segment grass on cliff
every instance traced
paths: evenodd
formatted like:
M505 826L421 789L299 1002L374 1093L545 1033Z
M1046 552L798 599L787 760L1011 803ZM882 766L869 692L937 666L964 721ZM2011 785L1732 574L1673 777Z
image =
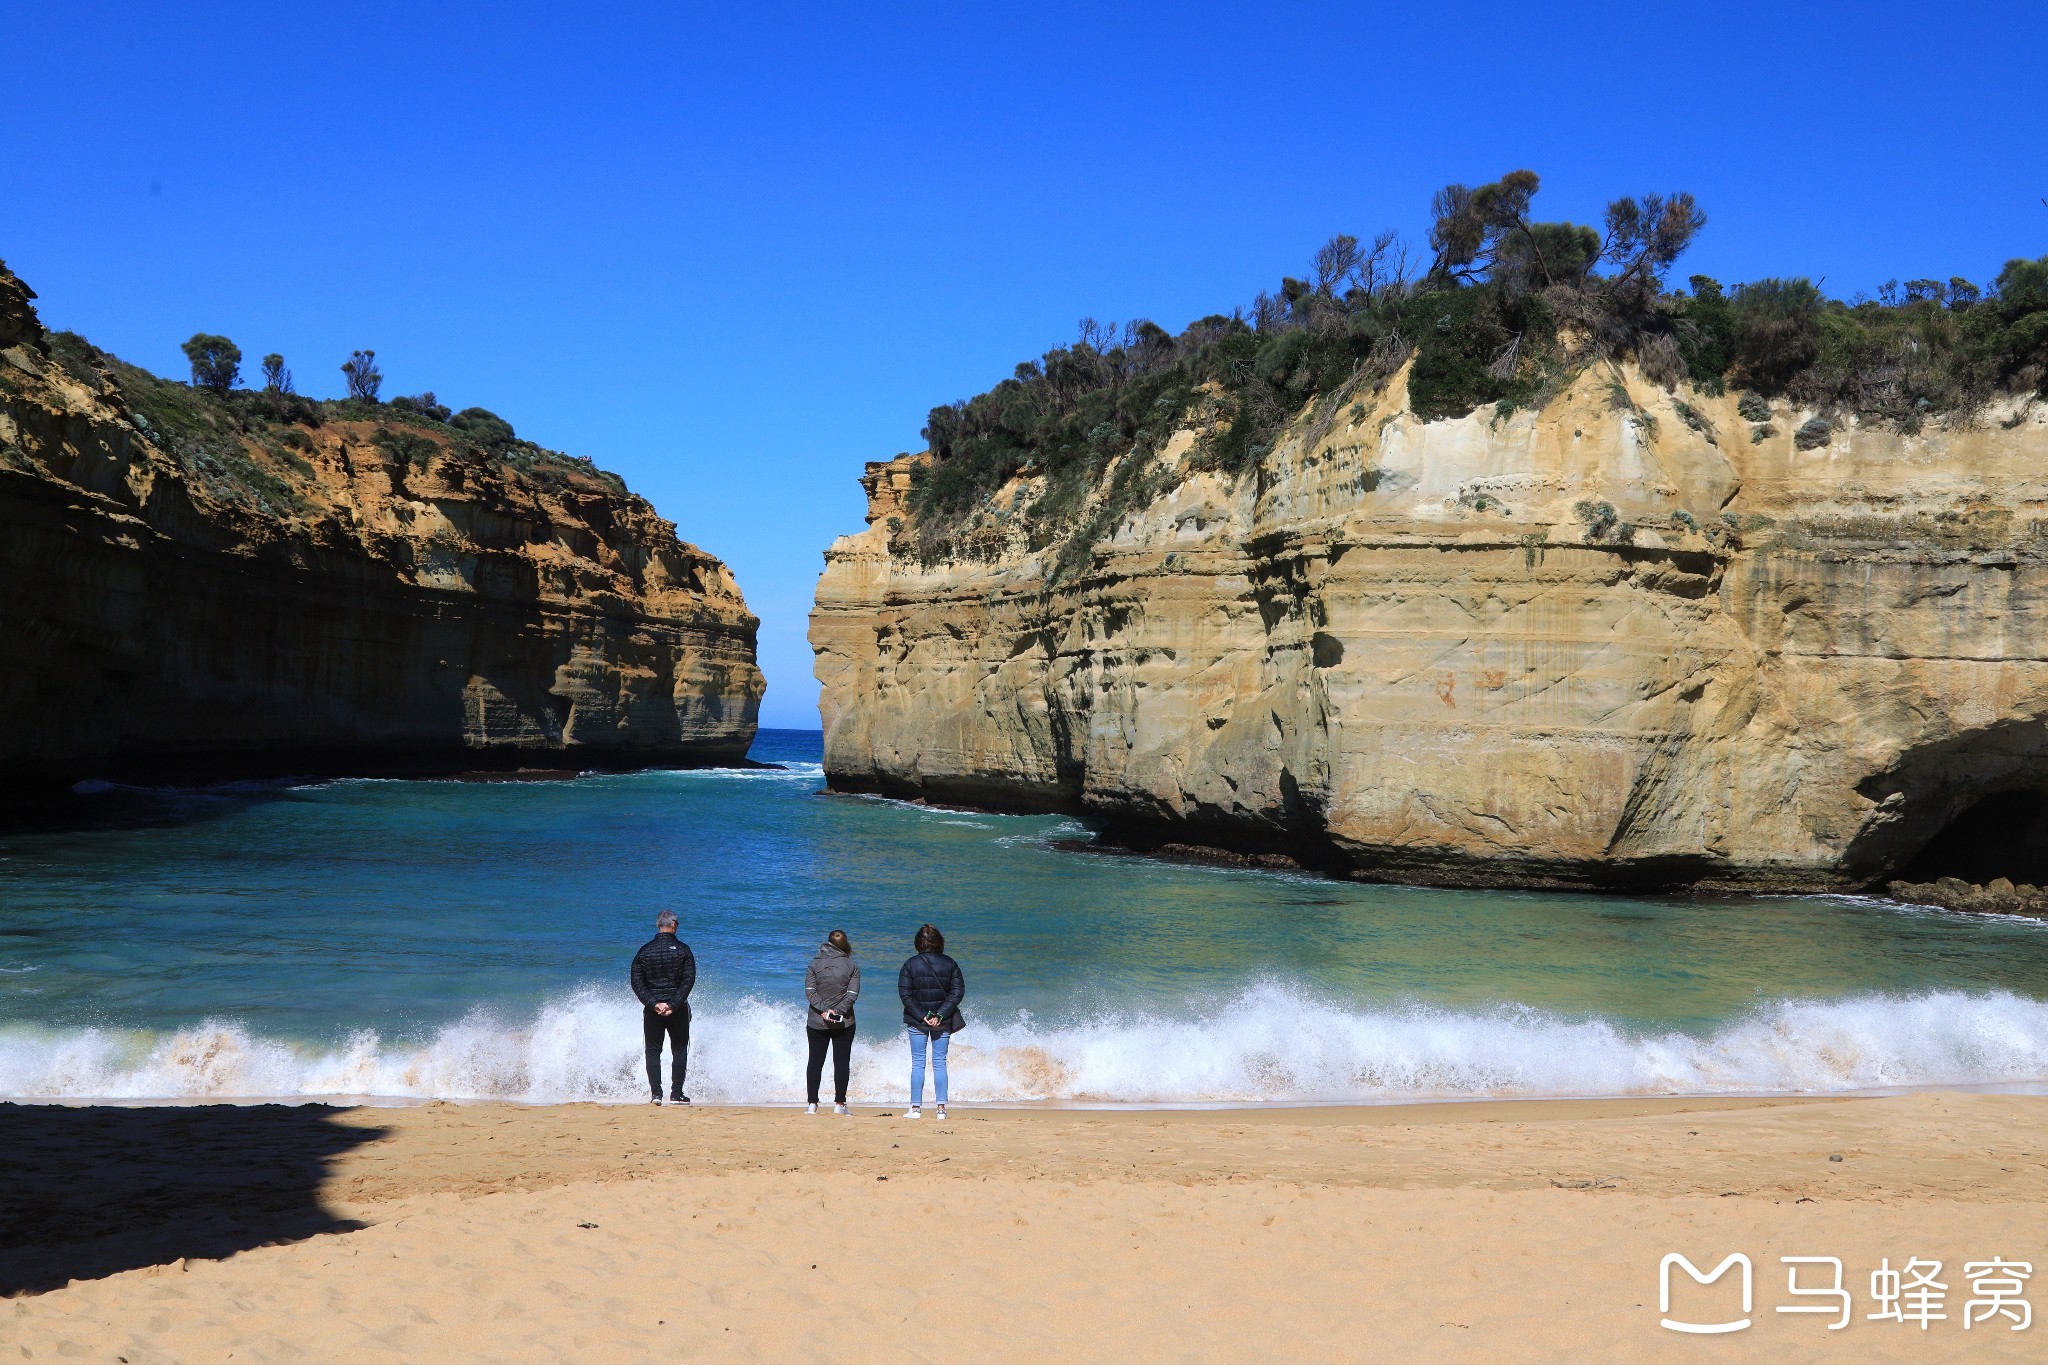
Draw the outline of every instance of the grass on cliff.
M1158 491L1164 474L1142 472L1172 433L1189 425L1202 432L1192 464L1237 476L1254 470L1289 423L1313 403L1318 422L1379 389L1410 357L1409 403L1424 420L1541 406L1588 363L1633 359L1653 381L1715 394L1734 389L1885 421L1910 432L1931 416L1970 413L2000 393L2048 393L2048 258L2012 260L1986 288L1961 279L1888 285L1880 299L1831 300L1806 279L1765 279L1727 289L1704 275L1671 289L1664 278L1707 220L1688 194L1618 199L1606 211L1605 230L1532 218L1536 176L1518 171L1489 186L1450 186L1435 198L1427 264L1417 263L1392 232L1366 246L1341 235L1318 252L1311 273L1226 314L1207 315L1174 335L1146 320L1119 328L1084 319L1077 340L1025 363L986 393L932 410L923 433L935 458L914 471L912 549L926 561L998 554L1020 525L1032 548L1053 550L1055 579L1085 567L1093 543ZM1035 501L1017 509L995 506L992 496L1018 475L1043 478Z
M236 411L233 394L223 395L165 380L102 351L72 332L54 332L49 335L50 354L72 377L95 389L109 378L141 433L178 463L190 481L215 500L254 508L285 517L303 510L305 503L299 488L254 458L249 438L264 434Z
M514 478L555 490L583 486L627 497L625 481L584 457L573 457L518 438L510 422L480 407L453 414L426 395L383 403L355 399L315 400L297 394L255 390L216 392L159 377L99 349L73 332L53 332L48 336L51 357L82 383L95 388L108 378L139 428L214 499L288 516L304 511L306 504L296 477L311 474L312 466L302 457L314 447L307 433L331 422L373 422L371 442L413 468L422 468L443 449L503 468ZM268 463L256 457L257 448L271 457Z

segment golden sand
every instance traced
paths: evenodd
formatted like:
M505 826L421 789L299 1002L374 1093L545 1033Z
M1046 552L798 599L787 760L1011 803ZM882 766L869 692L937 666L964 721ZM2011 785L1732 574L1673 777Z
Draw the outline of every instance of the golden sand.
M871 1109L844 1119L789 1110L439 1104L406 1109L0 1107L0 1185L9 1233L0 1249L0 1357L143 1362L241 1360L1105 1360L1910 1360L2044 1358L2048 1322L2015 1332L2008 1318L1964 1328L1965 1260L2030 1260L2048 1278L2048 1098L1934 1093L1892 1098L1783 1101L1653 1100L1163 1112L956 1108L946 1124ZM1706 1269L1738 1250L1756 1266L1751 1327L1722 1337L1683 1337L1659 1326L1658 1262L1675 1250ZM1870 1270L1916 1256L1945 1262L1947 1318L1926 1328L1868 1320ZM1785 1255L1840 1256L1856 1317L1840 1332L1819 1315L1787 1315ZM1705 1289L1680 1279L1672 1312L1711 1320L1734 1303L1733 1276Z

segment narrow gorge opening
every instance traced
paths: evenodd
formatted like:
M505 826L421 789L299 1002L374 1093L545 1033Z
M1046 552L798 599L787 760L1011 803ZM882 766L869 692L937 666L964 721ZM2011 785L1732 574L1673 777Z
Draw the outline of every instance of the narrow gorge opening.
M1984 796L1959 813L1895 874L1898 880L1923 884L1949 876L1981 886L2002 877L2016 884L2040 885L2048 880L2048 790L2021 789L2001 791Z

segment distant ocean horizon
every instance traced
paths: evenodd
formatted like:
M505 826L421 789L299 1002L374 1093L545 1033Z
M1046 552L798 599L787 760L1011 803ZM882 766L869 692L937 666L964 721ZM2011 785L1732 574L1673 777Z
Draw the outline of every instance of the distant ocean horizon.
M626 965L662 908L675 909L700 962L689 1088L701 1103L780 1103L801 1099L803 967L828 929L847 929L864 972L852 1097L859 1103L901 1103L907 1075L894 978L919 922L938 922L969 978L968 1023L953 1052L955 1100L1143 1105L1353 1102L1504 1097L1836 1093L1917 1086L2048 1086L2048 923L1937 912L1858 897L1647 898L1395 887L1065 851L1092 831L1080 818L997 816L825 793L818 731L763 730L752 757L777 767L595 774L549 782L339 780L151 789L96 785L71 825L0 835L0 1098L23 1100L640 1100L640 1010L626 989Z

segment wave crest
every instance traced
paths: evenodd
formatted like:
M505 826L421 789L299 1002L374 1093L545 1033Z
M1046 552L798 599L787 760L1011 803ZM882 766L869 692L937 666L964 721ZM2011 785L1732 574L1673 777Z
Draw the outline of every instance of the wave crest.
M980 1020L952 1043L952 1092L960 1100L1150 1104L1743 1093L1824 1093L1910 1086L2048 1082L2048 1004L2001 991L1776 1002L1705 1035L1634 1030L1616 1022L1507 1006L1487 1010L1338 1008L1282 986L1245 991L1215 1016L1186 1019L1134 1014L1047 1026L1024 1015L995 1025ZM481 1007L421 1042L389 1041L362 1029L323 1049L261 1037L236 1020L213 1020L162 1035L101 1029L0 1029L0 1094L13 1099L447 1098L540 1102L637 1100L645 1094L638 1006L624 994L587 987L520 1020ZM732 1005L699 1009L693 1027L689 1088L700 1101L773 1104L802 1098L802 1013L752 996ZM852 1098L863 1103L901 1103L906 1095L908 1058L894 1012L877 1003L856 1047Z

